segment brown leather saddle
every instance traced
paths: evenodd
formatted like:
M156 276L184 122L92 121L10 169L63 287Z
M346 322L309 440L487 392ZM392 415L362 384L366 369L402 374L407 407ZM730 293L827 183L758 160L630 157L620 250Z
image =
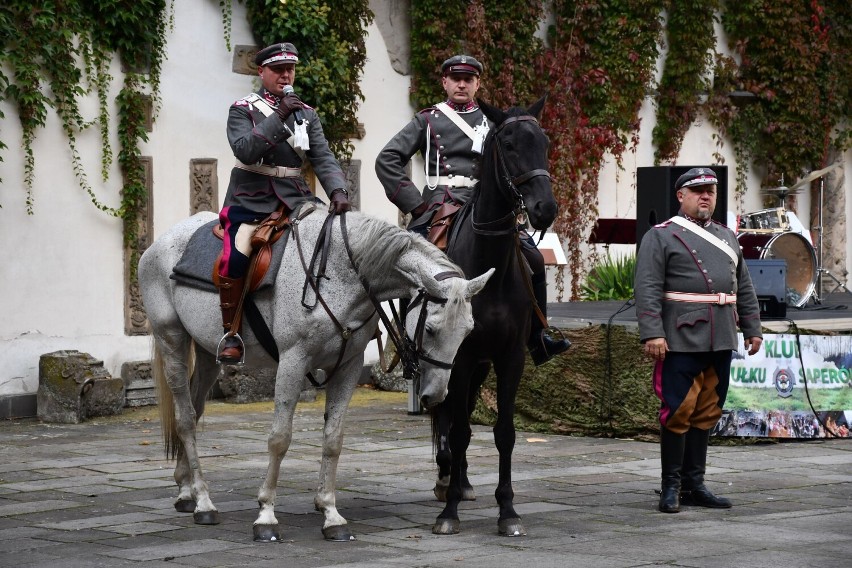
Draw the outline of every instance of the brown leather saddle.
M283 206L271 214L259 224L251 238L251 245L252 251L249 272L247 276L247 293L257 289L269 269L272 257L272 245L284 234L290 223L288 210ZM220 252L215 261L212 270L212 279L217 288L219 287L219 270L222 259L222 252ZM224 230L220 223L212 227L213 234L220 240L224 240Z

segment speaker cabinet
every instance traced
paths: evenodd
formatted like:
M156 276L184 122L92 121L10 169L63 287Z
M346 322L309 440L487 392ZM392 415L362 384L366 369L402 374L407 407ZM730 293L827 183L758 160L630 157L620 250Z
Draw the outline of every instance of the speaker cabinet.
M728 198L728 171L726 165L716 165L712 166L702 165L696 166L689 165L685 166L665 166L643 167L637 168L637 196L636 239L637 247L641 244L641 240L644 235L651 227L676 215L680 206L674 188L676 180L690 169L696 167L701 167L713 170L718 178L716 207L713 215L713 219L724 224L727 222Z

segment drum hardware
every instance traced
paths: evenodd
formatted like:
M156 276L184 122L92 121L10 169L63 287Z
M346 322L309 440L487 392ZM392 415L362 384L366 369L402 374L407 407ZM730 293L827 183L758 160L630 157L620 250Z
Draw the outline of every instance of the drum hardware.
M801 307L806 304L814 292L817 276L817 261L813 247L801 234L789 230L773 232L762 232L745 231L738 234L737 239L741 247L744 259L786 260L786 296L787 304L797 307Z
M772 188L763 188L762 193L773 195L779 200L778 208L785 208L786 206L785 202L787 195L799 193L799 186L798 184L792 187L788 187L784 186L784 179L782 173L781 177L780 186Z
M817 244L817 273L815 289L813 297L816 304L822 304L821 296L823 287L823 277L827 276L833 280L836 286L828 293L830 294L834 293L841 289L847 292L852 293L843 282L827 269L822 267L823 255L823 210L824 188L824 175L832 170L841 166L843 162L838 162L831 166L813 172L798 182L794 187L798 187L806 184L818 179L820 180L818 198L818 224L814 229L818 231Z

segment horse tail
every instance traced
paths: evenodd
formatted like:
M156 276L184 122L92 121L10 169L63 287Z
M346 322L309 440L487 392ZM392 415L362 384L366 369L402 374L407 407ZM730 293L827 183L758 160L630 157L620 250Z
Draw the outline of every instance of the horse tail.
M159 343L155 338L152 362L152 371L157 397L165 453L168 459L175 459L182 445L178 436L175 417L174 397L166 379L165 362ZM187 355L187 376L191 379L195 362L195 344L193 340L189 347Z

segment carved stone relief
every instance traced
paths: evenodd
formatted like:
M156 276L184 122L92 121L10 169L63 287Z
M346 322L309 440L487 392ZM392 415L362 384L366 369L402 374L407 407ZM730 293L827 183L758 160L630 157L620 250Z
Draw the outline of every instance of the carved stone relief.
M392 68L398 73L404 75L410 75L410 41L411 15L410 17L411 0L370 0L370 8L375 14L374 20L385 43Z
M190 214L193 215L201 211L210 211L215 212L219 211L218 188L217 159L211 158L190 159Z
M135 262L150 245L153 231L152 215L153 209L153 197L152 186L153 178L152 171L153 159L149 156L144 156L139 158L143 168L143 182L146 189L147 199L138 216L135 220L129 221L135 223L138 237L138 248L135 255L129 248L125 247L124 260L125 304L125 334L133 336L150 334L150 329L142 301L137 279L131 279L131 274L135 272L135 267L131 267L131 262Z
M346 179L347 191L349 194L349 200L354 208L360 210L361 208L360 182L361 160L354 159L341 163Z
M254 58L259 50L258 46L248 45L234 45L232 64L232 71L235 73L256 76L258 75L257 67L254 63Z

